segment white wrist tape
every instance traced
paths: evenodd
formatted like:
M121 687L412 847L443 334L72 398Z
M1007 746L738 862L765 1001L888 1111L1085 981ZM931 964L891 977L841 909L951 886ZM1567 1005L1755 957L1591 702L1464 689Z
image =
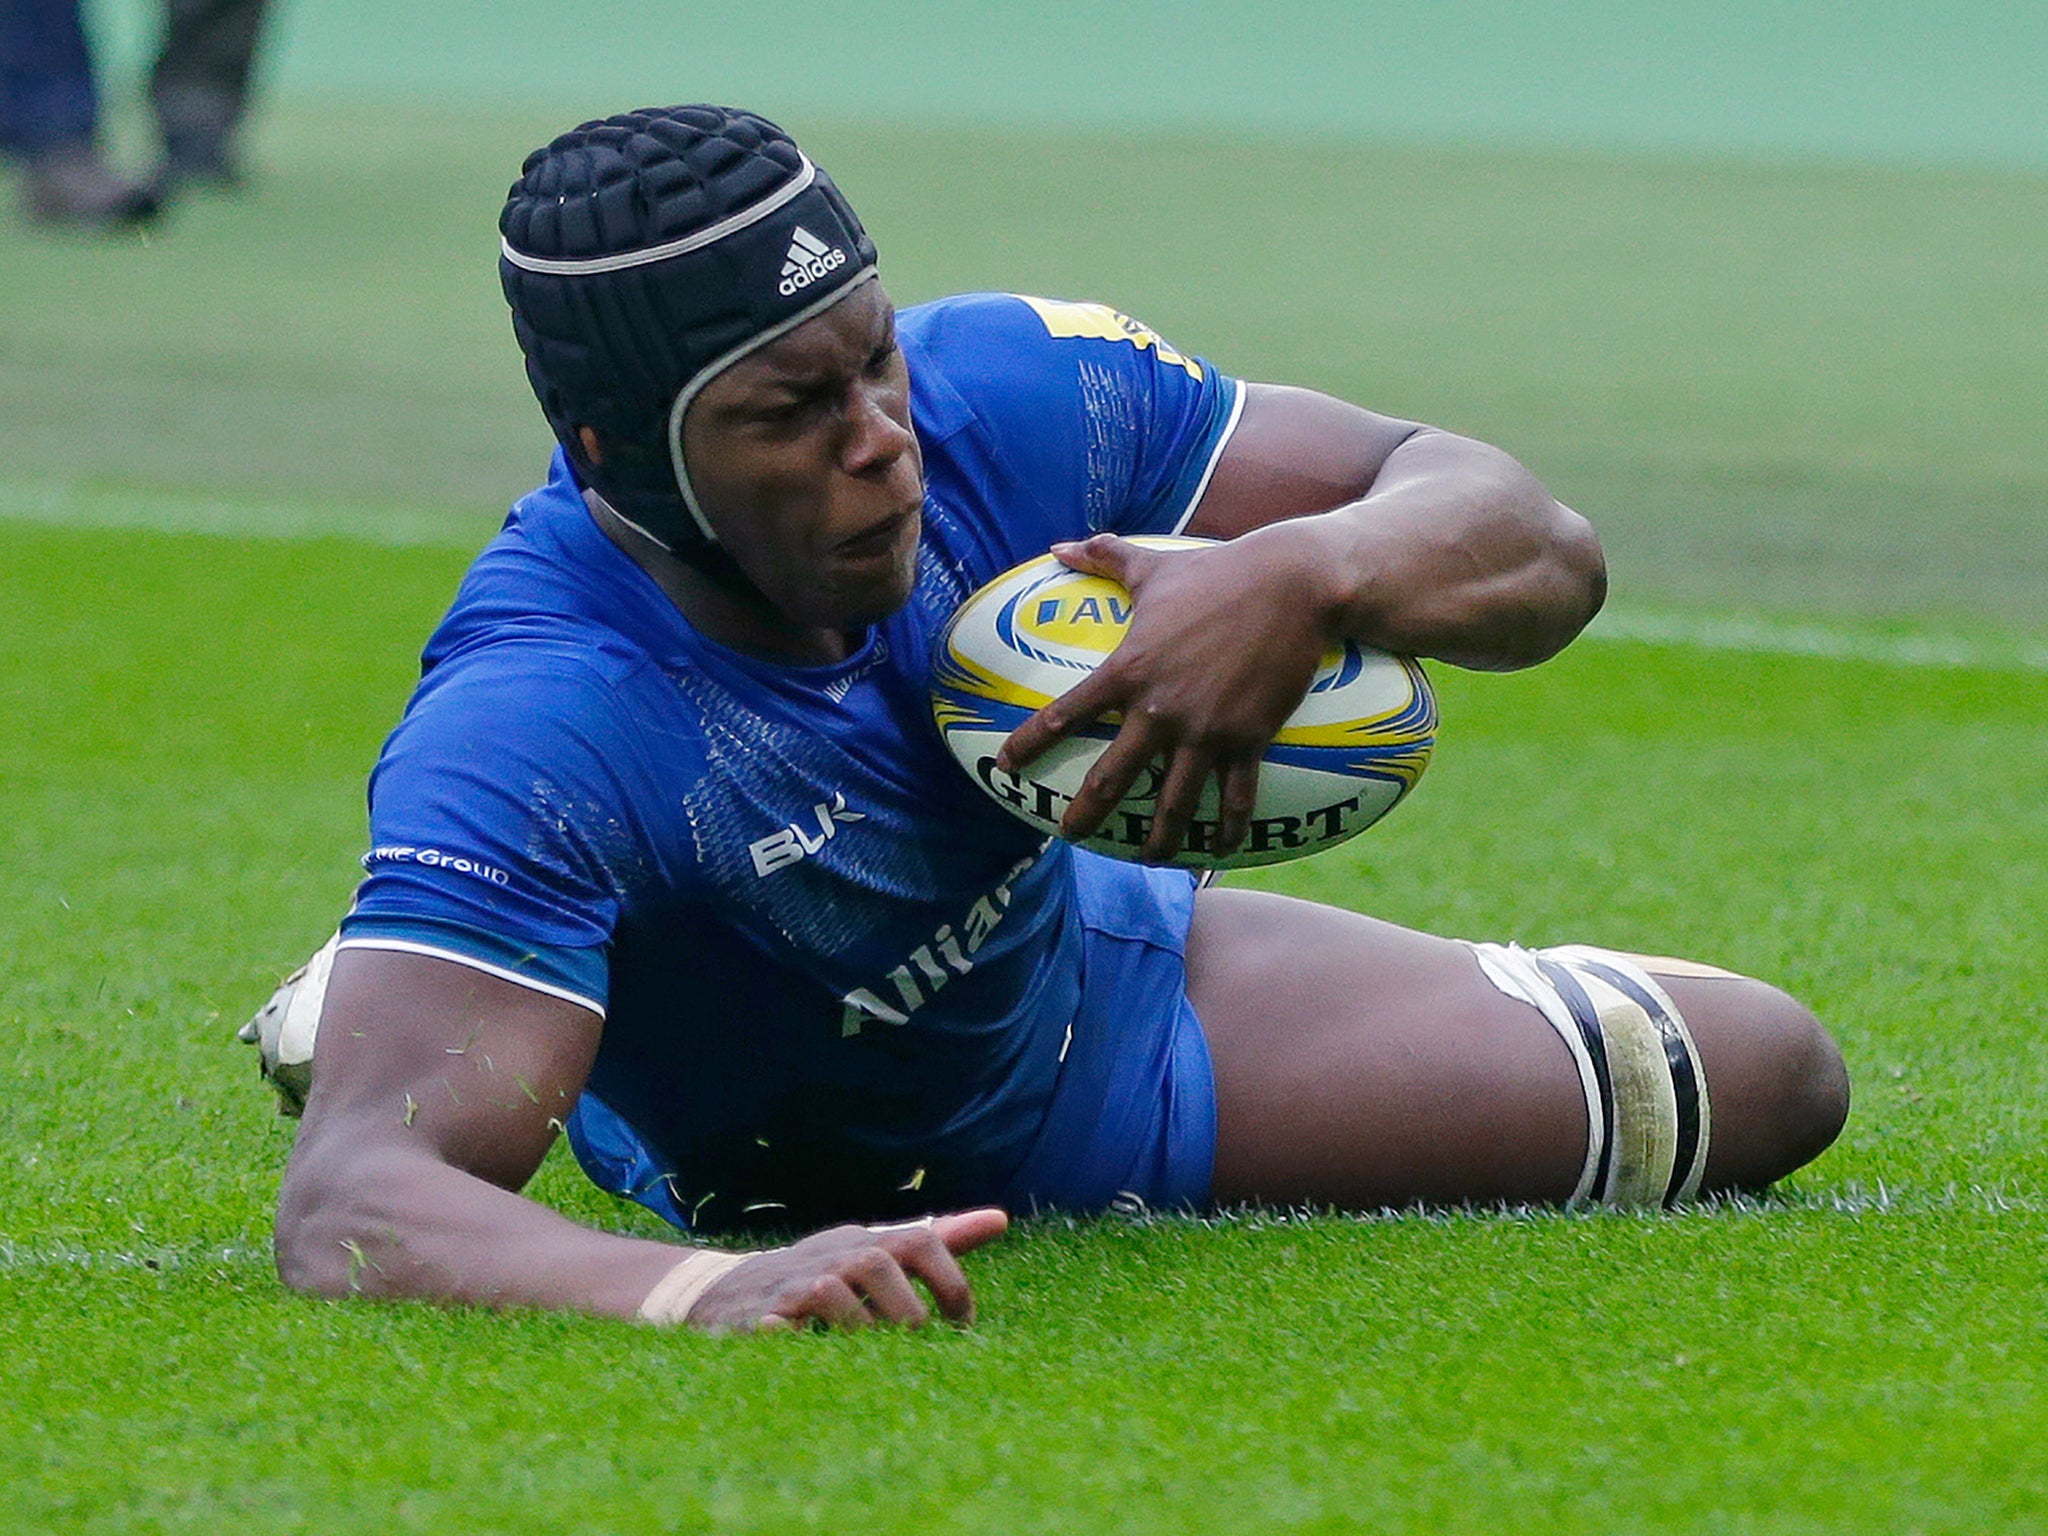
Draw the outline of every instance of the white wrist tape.
M751 1252L732 1252L706 1249L691 1252L662 1277L643 1300L637 1311L639 1319L657 1326L671 1326L685 1323L693 1306L708 1288L727 1272L755 1255Z

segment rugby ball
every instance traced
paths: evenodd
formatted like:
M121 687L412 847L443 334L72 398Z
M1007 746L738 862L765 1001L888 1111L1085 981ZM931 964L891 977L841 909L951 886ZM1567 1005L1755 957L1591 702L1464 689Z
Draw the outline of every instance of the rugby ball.
M997 766L996 752L1012 730L1099 665L1122 641L1133 608L1129 591L1115 581L1074 571L1049 554L1012 568L973 594L953 616L935 657L931 693L935 720L948 751L995 803L1035 828L1056 834L1066 807L1119 726L1113 715L1081 728L1013 775ZM1218 793L1213 780L1206 789L1177 864L1198 868L1248 868L1302 857L1342 843L1379 820L1410 791L1428 762L1438 725L1434 696L1418 663L1347 641L1324 656L1304 698L1264 754L1253 818L1245 841L1231 854L1217 853ZM1083 846L1119 858L1136 859L1149 834L1163 772L1155 763ZM1159 549L1197 548L1209 540L1142 536L1132 542Z

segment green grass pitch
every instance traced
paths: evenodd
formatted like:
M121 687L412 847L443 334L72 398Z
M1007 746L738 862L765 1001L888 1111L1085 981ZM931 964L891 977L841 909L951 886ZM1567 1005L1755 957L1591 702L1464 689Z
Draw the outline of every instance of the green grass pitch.
M244 204L195 206L146 246L0 243L0 336L0 1064L0 1527L34 1531L1445 1531L2004 1531L2048 1528L2048 1153L2045 1149L2048 874L2048 467L2038 439L2048 360L2017 317L2044 313L2048 185L2029 177L1320 146L1315 177L1252 143L1147 138L1096 164L1061 140L826 126L813 138L875 224L901 298L974 283L1113 299L1239 372L1311 382L1508 442L1609 532L1620 621L1534 673L1480 678L1438 668L1445 738L1415 798L1368 838L1260 882L1450 933L1669 949L1763 974L1811 1000L1847 1050L1857 1099L1841 1145L1769 1198L1659 1217L1497 1212L1034 1223L970 1260L985 1316L974 1331L709 1341L560 1317L313 1303L282 1292L267 1262L268 1213L288 1143L230 1030L335 920L362 844L361 780L408 689L418 645L497 509L539 470L540 434L491 285L491 215L512 163L555 119L333 108L280 113L265 129L270 173ZM646 1229L555 1157L536 1192L585 1219ZM1306 206L1365 231L1347 280L1301 221ZM1729 617L1761 616L1762 652L1717 648ZM1174 217L1221 234L1192 253L1156 241ZM1370 219L1371 188L1403 192L1413 219ZM416 201L364 214L395 177Z

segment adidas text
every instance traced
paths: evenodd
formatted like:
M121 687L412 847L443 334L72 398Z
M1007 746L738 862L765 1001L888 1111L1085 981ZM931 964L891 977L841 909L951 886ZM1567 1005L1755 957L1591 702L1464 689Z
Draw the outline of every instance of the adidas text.
M795 230L782 269L778 291L785 296L794 295L846 263L847 254L843 248L828 246L799 225Z

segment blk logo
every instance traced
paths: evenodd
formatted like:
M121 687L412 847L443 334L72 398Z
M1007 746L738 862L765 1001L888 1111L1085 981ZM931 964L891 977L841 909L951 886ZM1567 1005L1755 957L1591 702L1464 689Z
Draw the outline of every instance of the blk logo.
M816 853L837 834L840 826L865 820L867 814L848 808L843 793L836 791L830 803L819 802L811 809L815 832L801 820L750 844L749 848L757 876L765 878Z

